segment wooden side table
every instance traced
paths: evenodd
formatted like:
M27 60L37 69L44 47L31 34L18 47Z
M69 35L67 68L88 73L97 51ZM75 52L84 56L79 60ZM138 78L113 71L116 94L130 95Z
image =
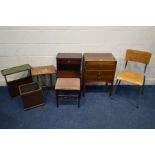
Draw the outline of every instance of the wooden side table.
M48 75L50 76L51 85L49 87L48 85L42 86L42 88L46 88L50 87L51 89L52 85L52 75L55 74L56 74L56 68L52 65L48 66L40 66L32 67L31 72L32 72L32 76L36 76L37 78L38 83L39 81L39 76L43 76Z
M106 84L110 83L111 85L109 95L111 96L112 94L113 84L115 73L117 61L116 60L112 54L113 53L85 53L84 55L83 72L84 75L83 80L83 95L85 91L85 87L87 83L105 82Z
M30 83L34 80L32 80L31 70L31 66L28 64L24 64L26 65L22 65L14 67L13 67L6 69L2 70L1 72L5 79L5 81L6 83L11 96L12 97L19 95L19 86L25 84ZM28 72L28 75L26 77L22 77L11 81L8 81L7 76L14 74L20 73L22 72L26 72L24 71Z

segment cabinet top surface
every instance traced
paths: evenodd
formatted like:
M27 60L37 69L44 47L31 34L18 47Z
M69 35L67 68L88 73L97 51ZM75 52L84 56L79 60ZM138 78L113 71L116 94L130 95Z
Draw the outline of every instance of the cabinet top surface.
M81 59L82 58L82 54L80 53L58 53L57 55L57 59L61 58L62 59L69 59L67 58L76 59Z
M84 56L84 60L87 61L112 61L116 62L116 60L112 53L85 53Z

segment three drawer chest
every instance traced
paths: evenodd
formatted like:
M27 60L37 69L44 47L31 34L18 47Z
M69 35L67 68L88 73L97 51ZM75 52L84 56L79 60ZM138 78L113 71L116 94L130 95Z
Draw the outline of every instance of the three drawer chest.
M85 93L85 88L88 83L94 83L105 82L107 84L111 83L109 93L110 97L112 94L113 85L115 73L117 62L115 58L112 54L113 53L85 53L83 59L83 93Z

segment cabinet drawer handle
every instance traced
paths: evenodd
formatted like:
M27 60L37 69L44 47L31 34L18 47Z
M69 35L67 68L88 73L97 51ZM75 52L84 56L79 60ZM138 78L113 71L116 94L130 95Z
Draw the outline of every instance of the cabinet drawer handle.
M101 76L97 76L97 79L100 80L101 80L102 77Z
M98 75L102 75L102 72L100 71L99 70Z

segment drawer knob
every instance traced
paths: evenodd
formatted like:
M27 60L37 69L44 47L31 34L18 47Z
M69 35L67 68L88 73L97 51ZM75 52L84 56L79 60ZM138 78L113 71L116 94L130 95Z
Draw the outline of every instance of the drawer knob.
M99 75L101 75L103 73L99 71L98 74Z
M99 76L97 78L98 80L102 80L100 79L103 77Z

